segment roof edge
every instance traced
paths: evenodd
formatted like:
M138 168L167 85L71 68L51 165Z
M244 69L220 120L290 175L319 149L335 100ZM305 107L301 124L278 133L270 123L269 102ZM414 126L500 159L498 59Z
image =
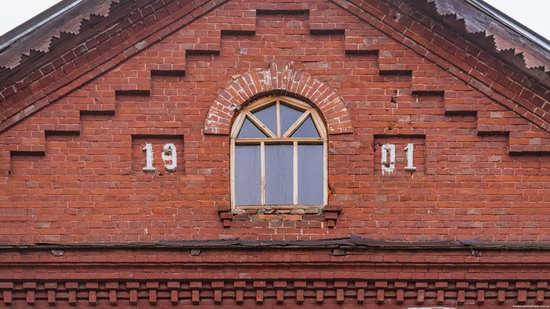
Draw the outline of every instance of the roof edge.
M493 17L497 21L502 23L509 28L517 33L522 35L534 43L550 52L550 41L544 37L528 27L486 2L482 0L464 0L464 1L482 11L488 15Z
M265 240L243 240L238 238L228 239L165 241L149 243L75 243L68 244L58 243L12 244L0 244L0 251L19 250L27 251L42 250L145 250L159 249L174 250L205 249L234 250L244 249L248 250L261 249L317 249L380 250L493 250L515 251L530 250L550 251L550 242L486 242L475 240L449 241L419 241L415 242L380 240L371 239L356 235L351 235L350 237L313 240L281 241Z
M473 34L481 33L487 38L492 37L494 40L494 46L497 52L508 50L513 50L515 55L522 58L521 61L512 61L512 64L525 70L538 70L542 72L550 72L550 42L544 37L482 0L425 0L427 3L434 4L436 12L441 16L445 16L454 15L457 20L463 20L466 29L466 33ZM539 75L538 78L544 78Z
M59 16L68 10L85 0L64 0L59 2L42 12L2 35L0 38L0 53L4 50L10 46L19 39L44 25L49 21Z

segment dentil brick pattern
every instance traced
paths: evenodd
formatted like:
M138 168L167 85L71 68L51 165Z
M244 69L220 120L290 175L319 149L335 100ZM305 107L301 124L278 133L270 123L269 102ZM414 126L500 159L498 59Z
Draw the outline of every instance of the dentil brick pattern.
M383 1L368 1L374 16L339 2L315 0L271 2L234 0L207 11L205 15L153 44L135 45L134 56L44 106L25 110L32 115L8 127L0 136L0 242L14 244L45 242L148 242L166 240L234 238L269 240L317 239L355 234L375 239L416 241L423 240L550 241L550 142L544 89L517 88L521 82L492 71L494 60L444 29L432 29L422 23L414 23L402 33L412 33L421 44L429 35L434 40L430 50L451 55L446 60L420 50L420 46L387 25L399 22L374 19L377 13L393 10ZM229 142L227 131L241 105L263 94L283 93L307 100L320 109L329 127L329 205L343 208L335 228L329 229L315 215L293 216L284 221L251 215L240 217L224 229L215 207L230 207ZM401 140L421 141L422 167L418 172L381 176L378 140ZM145 143L148 137L160 147L165 139L177 139L179 171L146 173L135 167L140 154L138 142ZM247 78L261 71L274 76L300 76L297 81L315 88L311 93L291 90L273 82L271 89L261 90L261 83ZM236 106L226 105L225 117L211 117L221 96ZM477 80L504 79L507 87L495 82L502 91L497 93ZM59 70L43 73L55 83ZM472 54L484 63L482 67L470 62ZM527 104L540 104L539 110ZM407 28L407 19L399 24ZM468 71L478 79L469 79Z

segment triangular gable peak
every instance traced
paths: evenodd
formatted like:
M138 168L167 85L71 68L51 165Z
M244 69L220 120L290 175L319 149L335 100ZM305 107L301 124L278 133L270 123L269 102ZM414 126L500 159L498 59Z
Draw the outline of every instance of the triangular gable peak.
M29 59L24 59L14 68L3 70L4 89L0 91L3 109L0 130L4 130L26 116L49 104L84 82L107 71L115 65L163 38L225 1L205 1L201 3L169 2L165 4L156 3L124 5L114 2L108 14L105 9L105 3L98 4L96 10L107 17L107 21L98 24L106 29L100 32L94 23L84 21L78 31L82 42L65 36L59 43L54 34L53 50L44 55L35 55ZM484 54L473 42L461 39L452 44L453 38L445 38L445 35L456 35L451 32L444 32L436 20L425 19L417 22L418 11L403 3L398 9L383 1L375 3L333 0L333 2L372 25L376 29L381 31L460 78L543 129L548 130L548 110L546 86L549 82L545 79L538 82L525 76L519 72L514 72L511 65L497 59L491 59L491 50ZM348 52L363 50L377 51L384 50L369 40L368 36L361 38L353 34L353 29L347 28L344 21L332 20L320 11L315 13L306 5L295 4L296 9L306 11L311 15L310 25L312 34L330 31L340 31L345 34ZM255 28L255 12L254 8L235 23L224 22L221 29L216 29L220 37L222 33L253 33ZM13 45L6 52L12 54L20 48L27 48L29 44ZM276 7L265 4L265 8L256 8L261 14ZM217 39L213 38L212 42L206 49L216 50ZM55 57L38 69L36 65L48 59L49 55ZM71 50L61 43L69 41L75 48ZM31 46L31 50L20 50L24 55L37 48ZM199 46L189 48L190 53L203 47ZM67 27L80 21L71 21Z
M4 130L53 102L58 102L38 115L30 128L25 128L26 134L17 129L5 133L4 161L9 162L9 153L41 154L45 152L45 137L49 135L79 134L81 118L91 114L113 115L117 113L117 102L127 96L156 97L155 84L172 79L196 81L193 72L204 56L213 63L227 61L227 57L245 57L249 53L246 42L265 41L266 35L260 31L262 19L271 16L301 16L302 20L295 26L305 31L310 40L317 40L332 50L334 57L284 54L285 46L272 46L283 51L282 60L298 60L293 70L307 72L336 89L346 105L360 106L363 102L385 100L397 105L390 107L394 114L371 133L377 135L392 130L392 134L427 135L427 123L396 111L401 107L425 101L441 102L440 116L452 117L475 116L477 135L503 135L509 137L509 152L513 154L537 154L549 152L547 102L541 99L546 90L538 84L531 86L534 92L511 79L506 79L507 89L498 83L503 79L489 64L501 65L498 59L486 59L487 65L471 60L480 55L479 49L475 57L467 52L475 47L464 40L464 46L454 46L436 33L425 34L429 29L411 21L407 15L384 1L367 2L335 0L277 4L260 4L251 9L240 1L173 6L169 9L173 12L169 17L148 20L151 31L135 31L124 40L111 42L112 49L106 50L93 61L65 76L58 69L46 76L52 83L35 93L16 102L9 98L3 102L5 119L0 126ZM223 71L210 71L220 76L207 88L216 90L205 95L205 110L211 109L216 97L248 71L266 69L270 59L254 57L246 59L249 67L245 70L237 66ZM370 63L367 80L357 80L366 93L358 99L345 91L349 85L339 82L338 74L353 75L353 71L331 66L331 62L366 61ZM229 42L242 42L242 48L228 52L223 50L224 41ZM64 122L53 124L47 115L63 114ZM147 134L167 133L166 129L150 129ZM370 94L386 87L390 87L380 96ZM352 126L362 126L361 121L352 117ZM170 129L170 134L184 134L176 129ZM35 89L45 81L27 86ZM521 91L510 91L522 86ZM84 82L89 84L77 90ZM55 80L55 76L64 76L59 80ZM230 116L225 123L232 121Z
M346 54L378 54L378 65L381 73L396 71L406 72L412 76L413 83L410 90L417 94L423 91L439 92L446 97L446 108L448 112L453 113L484 111L484 107L471 104L461 107L448 83L438 86L432 82L426 87L426 80L422 81L424 68L415 67L414 63L406 64L407 58L416 53L426 60L473 88L529 121L544 131L548 130L548 114L545 110L549 106L543 98L546 92L538 86L533 87L539 94L529 94L528 88L515 93L510 90L523 85L514 86L513 80L509 79L505 80L509 90L498 84L502 77L497 70L481 63L474 55L462 54L458 51L459 46L451 46L435 33L430 35L430 42L417 33L426 34L420 23L415 23L383 1L371 6L371 10L365 10L370 4L358 2L334 1L334 3L369 25L363 29L357 26L357 20L350 21L329 14L330 10L316 9L315 4L286 4L286 8L265 5L230 19L220 19L216 24L218 28L194 30L187 32L188 40L182 45L167 45L166 40L159 42L153 50L160 48L174 56L168 58L164 55L148 59L146 68L151 74L146 77L142 72L139 79L123 80L114 92L123 93L130 90L136 90L148 93L152 75L185 75L186 54L210 54L215 55L219 53L222 36L235 34L254 35L256 29L257 15L262 15L285 11L306 12L309 16L309 30L312 35L327 33L341 33L344 37L344 49ZM119 61L123 61L158 41L158 36L165 37L179 25L183 26L194 19L190 15L197 16L215 7L218 3L206 2L202 5L187 5L179 9L173 5L169 9L180 14L172 13L170 23L159 17L165 23L157 22L152 29L158 29L154 35L133 45L132 36L118 45L131 46L121 53L117 50L118 54L94 70L91 63L83 70L72 71L71 78L81 71L93 70L62 88L56 88L55 76L62 77L59 71L68 72L64 66L47 76L46 80L55 82L39 92L21 99L26 92L22 91L15 96L4 100L4 106L11 105L3 111L5 119L0 125L3 130L76 88L79 84L96 75L100 74ZM414 14L418 13L410 7L406 7L403 13ZM28 87L34 89L44 84L43 80L38 84L32 84ZM159 16L164 16L164 8L159 8ZM475 48L471 45L461 46L468 50ZM60 82L65 83L71 79L67 76ZM502 129L498 131L517 131L509 128ZM149 11L150 5L140 9ZM477 71L470 66L485 69ZM386 15L396 17L389 20ZM99 56L98 61L106 60ZM454 51L453 55L449 55L449 51ZM173 24L176 19L180 24ZM90 57L89 53L81 56Z

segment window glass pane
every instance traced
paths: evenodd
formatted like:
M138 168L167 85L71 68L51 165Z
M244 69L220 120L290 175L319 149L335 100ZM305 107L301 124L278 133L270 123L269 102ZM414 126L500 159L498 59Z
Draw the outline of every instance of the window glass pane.
M296 131L292 135L292 137L311 137L318 138L319 136L313 121L311 117L308 117Z
M266 204L271 205L283 204L288 205L293 203L293 145L265 145L266 179Z
M237 205L260 205L260 145L235 145L235 195L236 193L235 201Z
M253 112L254 117L255 116L266 126L275 134L277 133L276 128L276 106L277 105L273 104L269 106L260 110Z
M324 200L323 197L324 192L323 187L323 145L310 145L298 144L298 200L299 204L308 205L323 205Z
M240 132L238 136L238 138L264 138L267 136L262 132L247 118L246 118L244 122Z
M295 109L295 108L282 104L281 103L280 108L281 134L284 134L298 119L303 113L303 111Z

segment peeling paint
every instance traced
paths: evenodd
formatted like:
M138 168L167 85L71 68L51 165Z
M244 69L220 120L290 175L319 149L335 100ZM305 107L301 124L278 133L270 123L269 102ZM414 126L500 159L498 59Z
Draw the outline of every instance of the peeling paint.
M395 170L396 154L395 149L395 145L393 144L384 144L381 148L381 165L382 175L391 175Z

